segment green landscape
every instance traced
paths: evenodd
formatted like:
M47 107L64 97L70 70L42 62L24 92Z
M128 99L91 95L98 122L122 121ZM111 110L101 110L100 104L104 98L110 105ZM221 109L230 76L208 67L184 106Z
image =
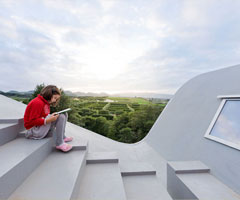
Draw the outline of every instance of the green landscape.
M127 143L134 143L139 141L145 137L166 105L169 100L155 99L150 99L138 97L126 98L128 97L114 97L106 96L102 97L82 96L77 97L75 96L67 96L62 88L62 92L61 99L57 107L51 107L51 112L55 112L69 107L72 109L69 113L68 121L75 124L92 131L117 141ZM27 104L40 93L41 89L46 85L42 84L37 85L33 93L26 96L17 94L7 95L12 98Z

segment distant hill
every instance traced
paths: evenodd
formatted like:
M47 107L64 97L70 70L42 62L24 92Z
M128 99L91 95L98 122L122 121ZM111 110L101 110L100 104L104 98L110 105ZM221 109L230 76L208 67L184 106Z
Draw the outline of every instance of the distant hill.
M103 93L79 92L74 92L67 90L65 91L64 91L66 95L75 97L79 96L79 97L83 96L102 97L106 96L117 97L136 97L151 98L166 99L170 99L174 96L170 94L148 93L121 93L113 94ZM0 94L7 96L12 96L27 97L25 98L31 97L34 91L33 90L24 92L14 91L16 90L11 90L7 92L0 91Z
M28 98L32 96L33 92L34 91L19 92L20 91L11 90L7 92L0 91L0 95L1 94L5 96L12 97L10 96L15 96Z
M104 96L121 97L135 97L152 98L169 99L171 99L173 95L169 94L165 94L151 93L119 93L115 94L101 93L93 93L87 92L89 93L82 92L78 92L64 91L67 95L72 96L92 96L96 97L96 96L100 97Z
M65 94L67 94L69 96L95 96L93 97L97 96L100 97L105 96L109 96L109 94L105 93L96 93L86 92L88 93L82 92L72 92L68 90L67 90L63 92L65 92Z
M174 95L166 94L150 93L120 93L112 95L109 96L120 97L136 97L151 98L167 99L171 99L173 96Z

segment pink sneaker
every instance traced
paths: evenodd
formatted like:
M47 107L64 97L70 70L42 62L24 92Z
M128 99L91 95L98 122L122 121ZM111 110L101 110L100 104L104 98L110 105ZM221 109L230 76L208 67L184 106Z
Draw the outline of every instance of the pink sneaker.
M63 145L57 146L56 145L56 149L60 150L64 152L67 152L71 150L72 148L72 146L66 143L61 144Z
M66 137L64 140L64 142L69 142L73 140L73 137Z

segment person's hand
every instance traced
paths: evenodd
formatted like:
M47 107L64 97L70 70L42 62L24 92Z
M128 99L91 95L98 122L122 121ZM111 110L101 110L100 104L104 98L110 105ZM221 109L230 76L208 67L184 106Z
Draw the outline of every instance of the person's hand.
M59 116L59 114L55 113L51 114L51 115L48 119L47 117L46 123L50 123L56 121Z
M51 121L56 121L59 116L59 114L55 113L53 113L50 118L53 120Z

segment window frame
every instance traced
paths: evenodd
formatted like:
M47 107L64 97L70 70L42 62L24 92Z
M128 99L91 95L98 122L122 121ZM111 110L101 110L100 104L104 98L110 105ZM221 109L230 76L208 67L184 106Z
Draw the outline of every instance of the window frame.
M240 145L234 143L229 141L227 141L218 137L214 136L210 134L216 123L218 118L220 115L224 107L228 100L229 101L240 101L240 95L223 95L216 97L222 100L210 124L204 136L206 138L212 140L230 147L234 148L238 150L240 150Z

